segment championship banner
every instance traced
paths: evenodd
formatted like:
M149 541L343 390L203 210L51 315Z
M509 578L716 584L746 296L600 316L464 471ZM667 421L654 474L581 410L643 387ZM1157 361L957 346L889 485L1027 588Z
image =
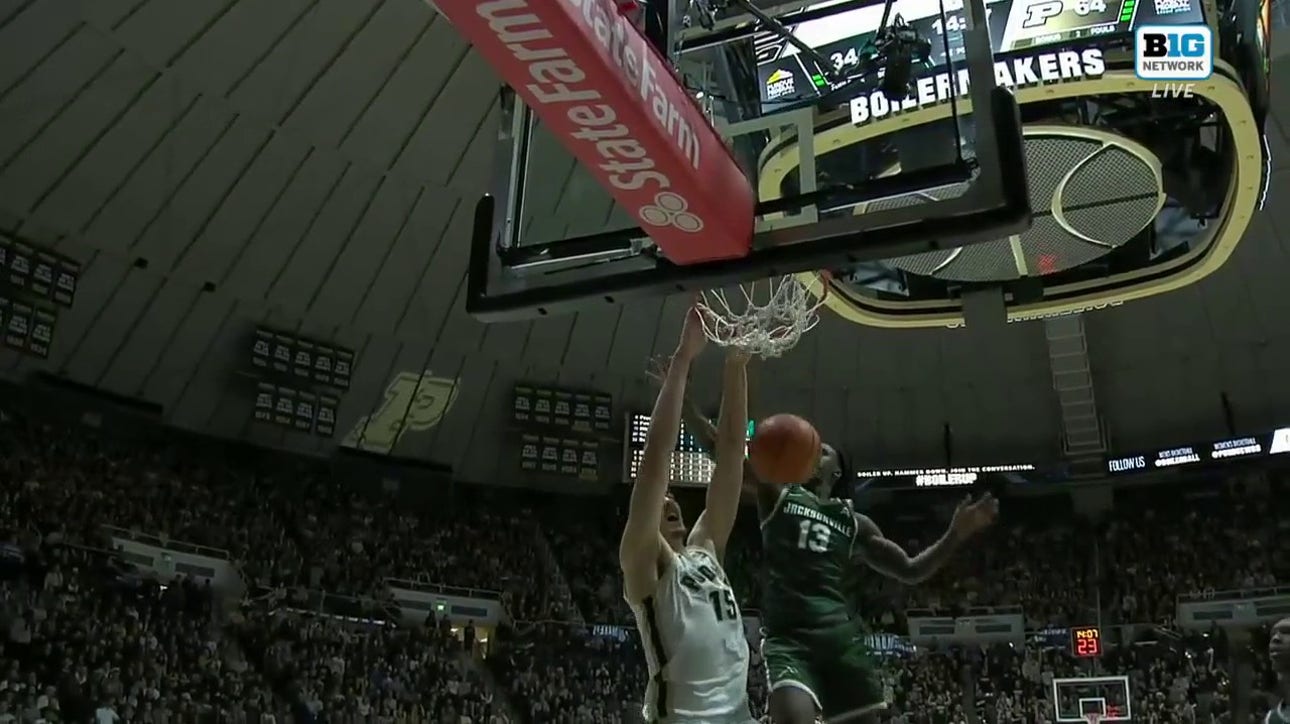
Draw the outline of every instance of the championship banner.
M272 384L266 383L258 383L254 405L254 420L261 422L272 422L276 398L276 389Z
M14 301L10 301L4 333L4 344L20 352L26 352L32 317L33 310L30 306Z
M334 434L339 402L337 398L327 395L321 395L319 399L317 416L314 433L322 437L330 437Z
M275 408L272 422L280 426L288 427L292 424L295 413L295 403L297 394L295 390L283 387L278 387L276 393Z
M295 418L293 425L295 430L303 432L312 432L317 408L317 396L311 393L302 391L297 396Z
M594 441L556 438L524 433L520 438L519 455L519 466L522 471L546 473L587 482L599 481L599 444Z
M57 314L51 310L36 309L33 315L27 345L28 349L31 354L44 359L48 357L57 318Z
M353 350L266 327L258 327L253 332L250 360L251 367L266 373L289 385L307 386L320 385L344 391L349 389L355 354Z
M7 277L8 283L20 289L26 289L30 279L31 269L34 259L34 250L29 246L20 242L15 242L9 247L7 255L8 260Z
M580 434L609 433L611 428L612 412L612 398L607 395L520 383L513 388L512 405L512 420L523 428L556 428Z

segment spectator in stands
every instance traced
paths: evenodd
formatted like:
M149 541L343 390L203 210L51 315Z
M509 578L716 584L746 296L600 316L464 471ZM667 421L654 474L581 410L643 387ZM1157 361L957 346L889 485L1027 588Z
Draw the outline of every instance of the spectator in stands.
M520 713L532 722L550 722L554 724L605 724L622 721L640 710L639 694L644 688L643 652L631 632L622 627L598 636L574 626L552 623L536 625L525 631L512 634L504 651L494 660L499 680L509 683L512 700L527 710Z
M166 722L204 715L226 721L289 721L288 708L304 721L500 721L507 708L491 697L490 675L462 655L447 626L399 628L387 616L388 577L501 591L514 631L491 639L489 667L525 722L628 722L643 685L643 660L633 634L612 627L626 620L612 557L619 502L613 497L545 505L514 500L515 494L460 488L442 494L430 512L346 487L315 465L234 451L224 443L121 441L10 412L0 418L0 659L0 721L35 719ZM903 633L906 608L921 607L960 612L974 606L1021 605L1031 627L1094 622L1100 599L1104 622L1171 623L1179 594L1273 585L1290 579L1290 530L1256 504L1211 486L1117 494L1116 505L1097 522L1083 520L1059 499L1009 500L990 543L965 553L954 570L914 589L860 576L864 615L878 628ZM908 722L961 722L967 696L989 722L1051 721L1051 679L1087 670L1063 651L1031 645L955 653L923 650L891 659L887 687ZM1158 641L1111 646L1101 666L1131 677L1136 713L1148 721L1174 722L1233 714L1241 705L1231 661L1245 656L1219 636L1182 638L1168 626ZM101 527L104 523L170 545L201 545L236 562L245 580L281 592L249 603L228 627L208 585L180 579L167 586L113 558ZM744 601L757 601L760 548L756 527L739 528L728 555L729 572ZM890 535L905 542L924 536L935 505L921 501L913 510L901 503L874 512ZM328 596L356 599L361 613L344 620L324 616ZM755 706L765 701L764 683L755 658L749 684ZM1266 668L1266 655L1249 657L1255 682Z
M25 722L40 719L165 722L202 715L224 721L257 721L277 708L270 690L221 634L211 619L210 590L188 579L163 587L153 579L132 572L125 576L106 564L109 553L59 544L25 551L25 570L0 583L0 600L10 639L5 648L9 669L0 713Z

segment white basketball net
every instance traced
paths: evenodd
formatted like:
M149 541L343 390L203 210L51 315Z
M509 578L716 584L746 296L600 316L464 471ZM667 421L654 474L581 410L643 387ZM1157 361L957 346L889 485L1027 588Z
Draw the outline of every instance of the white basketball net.
M759 281L740 286L742 301L728 299L723 290L710 290L702 293L696 304L707 337L717 345L737 347L763 358L776 357L794 346L803 335L819 322L818 311L824 301L828 288L827 275L822 275L823 291L817 296L794 275Z

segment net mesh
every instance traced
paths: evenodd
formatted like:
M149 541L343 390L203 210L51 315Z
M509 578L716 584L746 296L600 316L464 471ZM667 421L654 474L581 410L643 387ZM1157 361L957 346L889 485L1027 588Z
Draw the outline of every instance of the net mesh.
M807 282L795 275L791 275L748 283L739 287L740 295L728 294L722 290L710 290L702 293L696 305L707 337L718 345L736 347L763 358L777 357L795 345L805 333L811 330L819 321L818 311L826 299L830 275L822 271L816 283Z

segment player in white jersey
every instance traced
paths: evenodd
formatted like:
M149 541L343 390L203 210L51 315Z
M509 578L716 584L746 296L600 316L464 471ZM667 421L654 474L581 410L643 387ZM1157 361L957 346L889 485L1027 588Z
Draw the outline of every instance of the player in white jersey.
M696 312L689 310L677 349L668 366L652 415L618 555L624 578L624 595L635 614L646 654L650 676L642 714L650 724L745 724L752 721L747 700L748 646L740 611L721 563L739 504L746 433L746 355L735 351L726 360L715 469L706 496L706 506L688 536L679 505L667 494L671 458L679 434L681 413L690 365L707 342Z
M1290 616L1276 622L1272 628L1269 643L1269 655L1273 670L1277 678L1276 686L1280 697L1279 704L1270 709L1264 720L1265 724L1290 724Z

